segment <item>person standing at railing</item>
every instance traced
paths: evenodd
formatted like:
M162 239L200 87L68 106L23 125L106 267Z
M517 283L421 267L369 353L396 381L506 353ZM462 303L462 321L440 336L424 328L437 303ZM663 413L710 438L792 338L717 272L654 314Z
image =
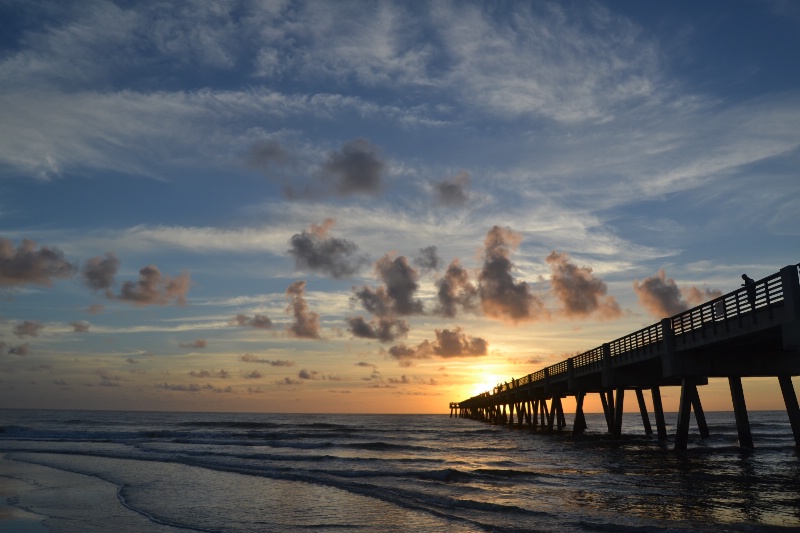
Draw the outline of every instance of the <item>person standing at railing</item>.
M754 280L745 274L742 274L742 278L744 281L743 286L745 287L749 304L750 304L751 308L755 309L756 293L756 284Z

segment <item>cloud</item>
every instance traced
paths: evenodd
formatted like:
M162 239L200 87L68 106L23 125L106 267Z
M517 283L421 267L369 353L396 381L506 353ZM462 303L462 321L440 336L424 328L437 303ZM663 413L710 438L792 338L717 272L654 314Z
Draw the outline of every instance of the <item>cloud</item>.
M242 376L247 379L259 379L263 377L262 373L256 370L251 370L253 371L246 372L242 372Z
M90 323L85 321L74 321L69 324L73 327L73 332L83 333L88 332L90 327Z
M600 319L611 319L618 318L622 313L619 305L613 297L606 295L607 288L605 283L594 276L591 267L579 267L570 262L569 254L552 251L545 260L551 266L551 285L553 292L560 303L562 313L569 318L581 318L595 313Z
M109 290L113 284L115 276L118 270L120 263L119 259L112 253L106 253L105 257L98 256L90 259L85 262L82 269L82 276L85 283L93 290Z
M197 339L193 341L188 343L179 343L179 347L183 348L194 349L202 349L207 347L207 341L204 339Z
M658 274L647 278L640 283L637 279L633 283L633 287L641 305L653 315L659 318L669 317L680 313L690 308L722 295L720 290L700 289L694 286L680 289L672 278L667 278L664 269L660 269Z
M378 366L371 363L361 361L356 363L355 362L355 366L371 368L375 369Z
M467 357L474 357L488 355L488 342L482 338L468 336L457 326L454 330L447 329L435 330L436 339L432 341L425 340L415 347L410 347L403 344L391 347L388 351L389 355L397 360L404 366L410 366L413 360L430 358L434 356L444 358Z
M384 317L374 318L368 322L361 316L347 317L348 329L355 337L362 338L375 339L381 342L392 342L401 337L404 337L410 330L407 320Z
M9 286L35 284L50 286L55 278L69 278L75 274L77 267L66 260L62 252L55 248L42 247L37 250L35 242L26 239L15 249L13 243L8 239L0 238L0 286Z
M141 306L150 305L165 305L173 300L179 304L185 304L185 300L191 281L188 273L184 273L174 278L163 275L155 265L149 265L139 271L140 277L138 281L127 281L122 284L120 292L115 298Z
M365 139L354 139L343 144L341 150L337 152L331 152L322 167L325 178L333 178L335 191L342 196L362 193L373 194L379 192L382 188L381 175L386 165L380 157L377 147Z
M422 301L412 298L419 286L417 282L418 272L410 266L406 258L402 256L394 258L387 254L375 263L375 271L385 285L376 289L363 287L355 292L355 298L360 301L366 310L379 317L403 316L423 313Z
M232 324L240 326L247 326L262 329L270 329L273 325L271 320L266 315L256 314L252 317L242 314L237 314L231 321Z
M312 224L309 230L292 236L290 241L292 248L288 251L294 258L298 269L307 268L313 271L329 275L338 279L356 274L368 261L368 257L358 254L358 246L349 240L336 238L329 236L330 230L336 222L328 217L321 225Z
M456 317L459 307L468 312L477 312L480 308L480 295L478 290L469 280L469 274L467 270L461 267L457 259L449 265L442 278L436 281L438 305L435 313L446 317Z
M413 260L415 266L419 267L422 271L434 271L439 269L442 263L442 259L438 256L437 251L438 251L436 246L428 246L428 247L420 249L417 256Z
M289 299L290 303L287 311L294 315L294 322L289 326L288 330L291 335L301 338L321 339L320 330L319 315L308 310L308 306L304 298L306 281L296 281L287 288L286 293Z
M269 360L260 358L257 356L247 353L240 355L239 360L244 362L253 363L267 364L274 367L288 367L296 365L293 361L285 360Z
M16 355L22 357L26 356L30 354L30 345L27 343L15 346L10 346L7 353L10 355Z
M302 380L320 380L337 381L341 381L344 379L334 374L329 374L325 375L317 371L303 369L298 372L298 377Z
M92 372L92 374L98 375L101 379L100 386L120 386L120 381L126 381L123 377L116 375L111 374L107 369L99 369Z
M300 385L304 383L304 381L291 378L292 377L284 377L284 378L274 381L273 383L277 385Z
M250 167L258 169L268 174L275 166L281 167L289 165L294 161L291 155L279 142L272 140L266 140L255 143L251 148L247 156L247 162Z
M28 336L33 337L37 337L40 331L44 328L44 324L38 321L24 321L19 323L13 328L13 332L16 336L21 337Z
M702 304L708 301L719 297L723 295L722 291L714 289L703 288L701 289L695 286L692 286L681 290L682 294L686 301L689 307L694 307Z
M444 180L436 184L435 188L437 205L448 207L460 207L466 204L468 200L468 195L466 191L470 183L470 174L466 171L461 171L450 180Z
M230 377L230 372L226 370L222 369L215 372L202 369L198 371L192 371L188 372L189 376L200 378L213 378L226 379Z
M165 383L155 385L156 388L168 391L185 392L197 392L208 391L220 393L232 393L234 389L230 386L223 388L216 388L210 384L201 385L193 383L188 385L178 384L169 384L165 382Z
M481 308L487 317L515 323L521 321L537 319L546 313L543 304L538 296L534 295L526 282L516 282L511 274L513 266L510 260L511 251L519 245L521 237L510 229L495 226L487 233L484 243L484 263L479 276L479 286L478 290L481 302Z
M320 374L316 371L310 371L306 369L303 369L298 372L298 378L306 380L310 380L319 379L316 377Z

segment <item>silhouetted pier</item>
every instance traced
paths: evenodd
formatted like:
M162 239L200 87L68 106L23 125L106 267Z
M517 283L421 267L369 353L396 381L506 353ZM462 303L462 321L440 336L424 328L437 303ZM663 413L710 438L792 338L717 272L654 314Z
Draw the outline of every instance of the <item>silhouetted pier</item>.
M680 450L687 447L690 415L693 410L702 439L709 436L697 387L708 383L708 378L728 378L740 446L754 448L741 380L745 377L776 377L780 386L796 443L800 446L800 409L791 378L800 374L800 265L791 265L755 283L755 300L745 287L593 349L463 401L450 403L450 415L500 424L516 425L552 431L565 429L567 425L562 405L562 398L575 396L576 406L572 432L579 435L587 428L582 405L587 394L599 394L609 432L616 436L621 436L624 394L631 389L636 394L646 434L651 435L652 431L643 391L649 390L652 398L658 440L668 439L659 388L667 386L681 386L681 393L674 448Z

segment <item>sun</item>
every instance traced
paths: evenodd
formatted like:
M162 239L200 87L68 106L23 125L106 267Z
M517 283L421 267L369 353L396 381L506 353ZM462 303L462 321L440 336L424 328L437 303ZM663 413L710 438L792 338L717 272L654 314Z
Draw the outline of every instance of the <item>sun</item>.
M503 379L497 375L493 374L482 374L476 377L478 381L473 384L469 389L469 397L473 397L485 392L493 391L498 384L503 382Z

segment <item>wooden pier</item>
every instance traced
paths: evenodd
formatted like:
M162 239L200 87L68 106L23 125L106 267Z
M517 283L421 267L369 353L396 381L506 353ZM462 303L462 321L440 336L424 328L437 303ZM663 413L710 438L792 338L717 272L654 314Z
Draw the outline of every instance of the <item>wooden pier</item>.
M753 443L741 381L743 377L776 377L782 392L796 444L800 446L800 409L791 378L800 374L800 265L791 265L756 282L755 289L742 288L593 349L463 401L450 403L450 416L468 418L497 424L526 425L534 429L563 430L567 425L562 405L562 398L575 397L576 407L572 430L575 435L587 429L583 408L586 394L599 394L609 434L621 436L624 395L626 391L635 391L646 435L653 434L643 392L650 391L654 410L657 439L668 440L661 399L661 386L681 386L681 391L675 441L675 450L686 450L692 410L702 439L709 436L697 386L707 385L709 378L728 378L740 447L752 449Z

